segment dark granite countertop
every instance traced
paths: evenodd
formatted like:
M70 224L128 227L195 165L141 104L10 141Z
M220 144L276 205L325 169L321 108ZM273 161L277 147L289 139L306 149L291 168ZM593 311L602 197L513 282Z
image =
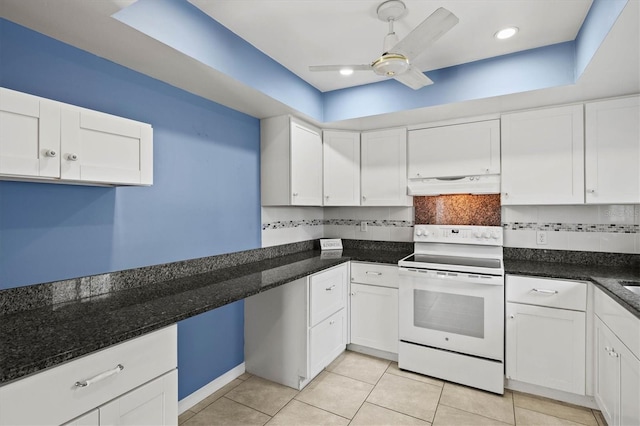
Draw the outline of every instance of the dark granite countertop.
M640 319L640 296L623 287L620 281L640 281L640 267L625 265L601 265L595 264L589 265L558 262L549 262L533 260L512 259L504 258L505 274L520 275L525 275L554 278L560 278L592 282L610 296L622 306Z
M158 329L188 318L351 260L396 264L408 252L361 249L348 249L338 256L323 256L320 251L306 251L179 278L88 298L2 315L0 319L0 384L4 384L22 377Z

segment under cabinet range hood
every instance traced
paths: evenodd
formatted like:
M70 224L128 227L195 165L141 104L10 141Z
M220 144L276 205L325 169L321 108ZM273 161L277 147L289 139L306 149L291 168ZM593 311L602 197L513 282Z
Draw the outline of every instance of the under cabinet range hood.
M458 177L422 178L410 178L408 181L408 195L415 196L427 196L457 194L500 194L500 175L494 174L492 175L482 175Z

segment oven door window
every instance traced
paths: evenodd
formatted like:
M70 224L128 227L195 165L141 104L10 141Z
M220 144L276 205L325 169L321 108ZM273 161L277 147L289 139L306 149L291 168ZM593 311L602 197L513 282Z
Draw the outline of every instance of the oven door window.
M414 315L413 322L415 327L484 339L485 298L481 297L415 289L413 293Z

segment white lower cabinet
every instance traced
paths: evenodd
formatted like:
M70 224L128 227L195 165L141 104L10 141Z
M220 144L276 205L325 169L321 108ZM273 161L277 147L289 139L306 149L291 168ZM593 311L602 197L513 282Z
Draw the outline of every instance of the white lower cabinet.
M348 264L345 263L255 295L245 299L245 367L247 372L296 389L301 389L307 384L345 349L347 340L346 303Z
M352 262L350 298L350 343L394 354L398 353L398 294L397 267L393 266L359 262Z
M586 382L586 305L587 283L560 280L513 276L508 275L506 279L506 375L508 379L585 396Z
M595 366L595 400L609 426L623 426L640 424L640 360L637 355L640 338L640 321L599 290L596 290L595 344L594 362Z
M108 348L0 387L0 425L9 426L42 424L97 425L177 425L177 325L168 327Z

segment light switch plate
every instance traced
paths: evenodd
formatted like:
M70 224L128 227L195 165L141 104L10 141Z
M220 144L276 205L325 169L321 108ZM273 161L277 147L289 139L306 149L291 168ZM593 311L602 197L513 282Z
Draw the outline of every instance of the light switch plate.
M341 239L321 239L320 242L321 246L321 250L342 250L343 248Z

